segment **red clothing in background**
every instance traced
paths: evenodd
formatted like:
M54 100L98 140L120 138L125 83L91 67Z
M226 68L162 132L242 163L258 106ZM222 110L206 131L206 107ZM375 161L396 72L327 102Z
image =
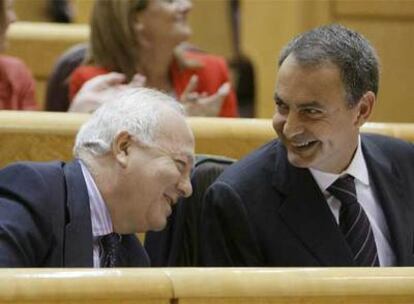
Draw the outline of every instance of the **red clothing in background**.
M0 109L5 110L36 110L37 106L35 98L35 83L30 71L21 60L11 56L0 55Z
M171 75L176 96L180 96L186 87L192 75L197 75L199 79L196 91L200 93L205 92L209 95L216 93L218 89L221 85L229 80L229 72L225 60L218 56L197 52L186 52L186 58L196 60L202 64L202 67L193 69L181 69L175 61L171 67ZM80 66L71 74L69 93L71 101L86 81L92 78L110 72L106 69L101 67L91 66ZM225 99L219 114L220 117L235 117L239 116L236 96L233 89Z

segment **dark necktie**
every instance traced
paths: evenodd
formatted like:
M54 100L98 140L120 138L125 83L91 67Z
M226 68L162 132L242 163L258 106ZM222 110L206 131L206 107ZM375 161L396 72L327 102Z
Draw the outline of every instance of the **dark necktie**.
M111 233L101 237L100 242L101 246L100 265L102 267L116 267L120 265L119 248L121 241L121 235L115 233Z
M354 261L356 266L379 266L377 250L374 237L370 223L366 214L362 207L357 200L354 179L351 175L347 175L336 180L327 190L341 202L341 206L339 214L339 225L342 232L354 255Z

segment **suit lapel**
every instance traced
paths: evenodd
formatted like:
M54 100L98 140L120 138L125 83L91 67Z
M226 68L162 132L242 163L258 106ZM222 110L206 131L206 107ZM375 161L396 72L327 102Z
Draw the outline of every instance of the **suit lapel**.
M66 180L67 192L67 220L68 222L65 229L64 252L64 267L93 267L93 261L92 234L91 219L88 192L80 165L78 161L74 161L65 165L64 172Z
M285 193L286 198L279 210L279 214L282 219L289 228L298 238L312 255L324 266L353 266L352 254L345 240L323 195L308 169L302 169L291 166L286 158L286 153L276 153L285 156L284 158L279 158L276 164L273 181L273 184L279 192ZM282 176L286 178L279 178Z
M362 146L373 188L382 207L386 218L391 237L390 242L397 259L397 265L407 265L411 259L411 250L413 247L413 240L412 233L413 229L411 221L414 215L408 212L410 201L405 192L402 183L398 177L399 173L393 166L389 159L386 158L383 153L368 137L363 136Z

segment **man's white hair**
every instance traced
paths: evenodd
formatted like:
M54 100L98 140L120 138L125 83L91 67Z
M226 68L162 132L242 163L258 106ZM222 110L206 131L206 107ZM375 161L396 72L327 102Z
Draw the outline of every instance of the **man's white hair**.
M95 111L87 122L82 125L76 137L75 145L73 150L75 157L82 159L83 152L95 155L103 155L109 151L113 141L117 135L124 131L128 132L132 136L145 143L150 144L154 143L156 132L159 128L161 114L164 112L160 109L167 106L181 115L185 116L183 108L180 103L173 98L163 93L153 89L145 88L128 88L116 94L107 95L111 100L106 101L102 106Z

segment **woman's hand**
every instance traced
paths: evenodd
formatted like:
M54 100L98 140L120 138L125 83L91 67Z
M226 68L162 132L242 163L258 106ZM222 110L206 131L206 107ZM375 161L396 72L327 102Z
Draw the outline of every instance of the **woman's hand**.
M220 111L222 105L224 100L230 92L230 84L227 82L223 84L219 88L216 93L209 96L205 93L201 93L195 92L198 82L198 77L194 74L190 79L190 80L186 88L180 97L180 101L183 105L186 111L187 115L192 116L208 116L215 117L219 115Z

